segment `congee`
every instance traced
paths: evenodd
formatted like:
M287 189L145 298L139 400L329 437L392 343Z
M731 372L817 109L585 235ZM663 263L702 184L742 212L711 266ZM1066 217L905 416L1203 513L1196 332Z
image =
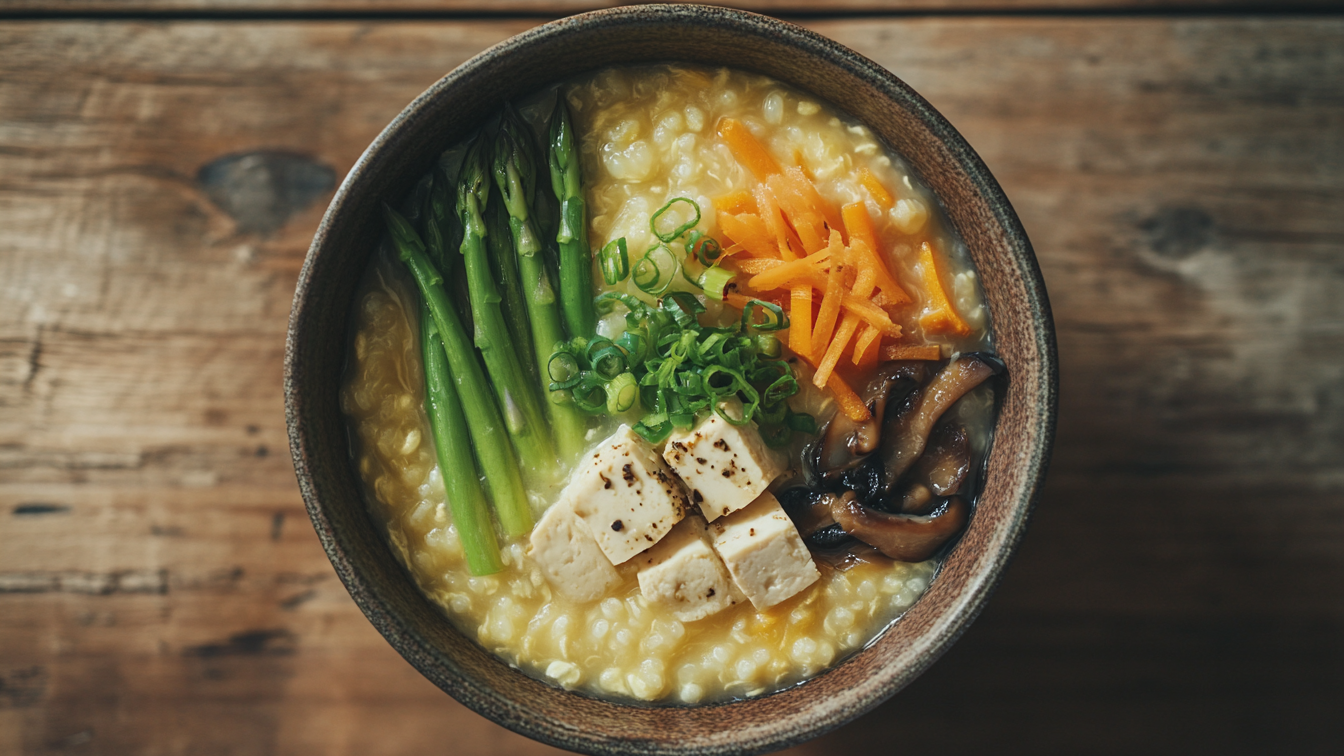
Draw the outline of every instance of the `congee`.
M507 108L470 139L449 149L407 196L384 205L388 237L360 287L341 399L371 514L417 585L457 629L517 669L558 686L605 698L688 705L762 695L804 681L870 643L922 595L972 514L1002 372L976 273L938 204L901 159L864 126L811 95L751 72L670 64L605 70L567 81Z

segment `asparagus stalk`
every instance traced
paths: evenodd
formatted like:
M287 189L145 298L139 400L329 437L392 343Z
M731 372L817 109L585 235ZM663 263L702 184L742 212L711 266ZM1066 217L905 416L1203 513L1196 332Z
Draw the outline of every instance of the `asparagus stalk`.
M548 158L552 189L560 204L559 223L556 239L559 245L559 262L561 303L566 326L571 336L591 337L596 329L591 253L588 241L586 207L582 192L580 163L572 125L564 95L559 92L550 125Z
M460 400L454 387L444 344L430 309L421 301L421 335L426 383L426 408L450 510L464 549L469 569L473 575L489 575L503 570L499 548L488 512L486 498L476 473L467 423Z
M451 205L451 182L441 169L437 168L424 176L413 190L402 210L403 216L418 230L426 248L426 253L437 270L445 279L444 284L466 328L470 329L473 325L469 308L466 281L462 274L460 256L447 254L456 238L453 227L454 218L449 209Z
M486 215L488 233L486 239L491 266L502 293L503 313L517 354L533 385L545 386L539 373L533 343L528 308L520 276L518 264L510 243L511 234L508 213L502 202L493 201L488 204Z
M536 162L530 135L512 112L507 112L495 141L493 173L509 217L509 226L525 293L538 372L549 383L548 364L558 344L564 341L564 329L542 253L543 243L535 228L530 209L535 189ZM568 462L576 459L584 450L587 421L580 411L563 397L547 392L552 399L547 405L557 446L563 459Z
M403 217L384 203L384 215L400 259L407 265L431 314L442 342L455 389L461 402L472 444L492 503L505 533L511 536L525 535L531 529L532 519L516 457L509 443L499 408L492 399L491 391L460 321L443 285L443 278L434 267L419 236ZM445 477L463 472L444 470Z
M487 257L485 242L488 233L482 213L486 208L490 186L487 175L485 139L479 138L468 150L461 169L456 207L464 230L461 248L464 257L475 330L475 342L482 355L504 415L506 426L520 456L546 477L555 469L555 450L547 431L539 393L540 387L529 381L513 344L500 307L501 297L495 284Z

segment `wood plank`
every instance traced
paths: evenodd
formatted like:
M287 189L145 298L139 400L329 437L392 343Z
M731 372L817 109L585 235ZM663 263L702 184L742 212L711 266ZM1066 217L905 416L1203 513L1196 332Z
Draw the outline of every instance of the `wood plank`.
M259 15L351 13L381 16L404 14L467 15L472 14L526 14L548 17L560 17L586 11L639 3L623 3L618 0L8 0L3 7L5 13L79 16L85 14L130 15L174 14ZM1329 10L1338 6L1331 0L1294 0L1291 4L1249 0L735 0L731 2L704 2L770 14L992 13L1049 12L1169 12L1239 11L1279 13L1294 10Z
M912 745L1005 752L1323 752L1344 741L1344 601L1344 266L1344 22L1331 19L963 19L821 20L810 25L895 70L942 110L984 156L1018 209L1041 257L1059 326L1063 382L1059 440L1045 496L1019 558L986 613L940 664L880 710L798 752ZM338 179L387 120L446 70L532 21L5 22L0 30L0 408L0 752L415 752L454 743L455 753L553 753L473 716L417 676L366 623L335 578L305 518L287 459L279 367L294 277L327 197L323 171ZM301 175L316 198L276 217L228 181L239 175L287 186Z

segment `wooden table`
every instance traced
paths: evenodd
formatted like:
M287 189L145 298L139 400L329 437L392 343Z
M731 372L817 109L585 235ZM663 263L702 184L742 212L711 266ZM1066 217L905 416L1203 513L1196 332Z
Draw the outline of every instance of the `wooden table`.
M386 122L431 82L486 46L587 2L288 0L278 6L253 0L10 0L0 15L0 753L287 754L552 753L467 711L419 676L369 625L337 581L307 521L289 462L281 396L281 360L294 280L332 187ZM880 709L796 753L1344 753L1344 18L1322 3L1298 4L1299 16L1247 2L1193 2L1177 13L1145 0L984 0L969 13L952 0L920 0L884 10L879 2L758 1L877 60L917 88L965 134L1003 184L1035 244L1053 301L1063 364L1060 425L1052 470L1027 539L988 610L940 663Z

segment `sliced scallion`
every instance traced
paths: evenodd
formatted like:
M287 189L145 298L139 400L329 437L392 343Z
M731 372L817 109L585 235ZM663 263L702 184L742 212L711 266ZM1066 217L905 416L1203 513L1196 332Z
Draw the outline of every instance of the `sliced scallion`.
M607 285L613 286L624 280L630 273L629 257L625 236L607 243L599 253L599 261L604 280Z
M698 224L701 218L701 211L699 205L691 199L678 197L670 200L658 210L654 212L650 220L651 229L655 236L664 243L671 243ZM694 218L678 226L672 232L659 232L659 220L678 203L686 203L694 210Z

